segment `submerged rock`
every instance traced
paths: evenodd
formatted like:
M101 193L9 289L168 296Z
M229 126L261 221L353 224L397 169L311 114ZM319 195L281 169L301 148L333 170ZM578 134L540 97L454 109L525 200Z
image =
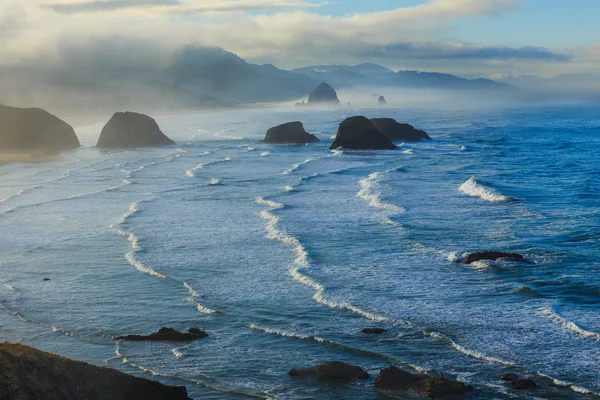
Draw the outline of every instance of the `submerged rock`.
M353 366L343 362L336 361L332 361L314 367L308 368L291 369L288 374L291 376L312 376L320 379L341 380L345 380L364 379L368 378L368 374L361 368L357 366Z
M424 131L414 128L412 125L404 123L399 123L395 120L391 118L375 118L370 120L374 127L383 133L392 141L401 141L418 142L423 139L428 140L432 140L430 136Z
M505 259L510 261L521 262L526 262L526 260L521 254L515 253L511 253L492 251L483 251L485 252L480 252L469 254L461 259L459 259L455 262L466 264L471 264L478 261L494 261L500 259Z
M516 379L512 381L512 388L516 390L526 390L538 388L535 382L529 379Z
M190 400L185 387L168 386L148 379L131 376L113 369L91 365L83 362L68 359L19 344L6 344L0 344L0 399L23 400L59 400L74 399L97 400L130 400L134 399L143 400Z
M291 143L298 144L318 142L320 140L315 136L305 131L302 122L298 121L283 124L269 129L264 140L265 143L271 143L278 144Z
M366 328L362 330L363 335L364 334L373 334L378 335L387 332L387 330L382 328Z
M396 149L396 147L385 134L381 132L374 127L369 119L361 116L355 116L347 119L341 123L334 141L329 149L336 149L341 147L345 149L370 150L379 150Z
M383 106L387 105L387 102L384 96L380 96L378 99L378 104L379 106Z
M197 328L190 328L187 333L179 332L171 328L166 328L162 327L158 332L147 335L130 335L115 337L115 340L138 341L171 341L176 342L191 341L203 338L208 336L207 333Z
M506 381L511 382L515 380L518 380L518 376L517 375L513 373L510 373L508 374L503 375L499 378L503 381Z
M57 152L75 149L81 146L73 128L64 121L42 109L36 108L19 108L0 105L0 149L12 151L28 151Z
M119 112L114 114L108 123L103 128L97 144L98 148L129 148L152 147L166 146L176 144L162 132L154 119L146 115L132 112Z
M466 393L473 391L473 388L460 382L438 377L433 377L423 374L412 374L392 366L381 371L375 380L375 386L377 389L392 390L401 390L416 394L422 397L435 399L444 398L463 398Z
M331 86L324 82L323 82L312 91L309 95L308 103L309 105L322 104L332 104L339 105L340 103L335 90Z

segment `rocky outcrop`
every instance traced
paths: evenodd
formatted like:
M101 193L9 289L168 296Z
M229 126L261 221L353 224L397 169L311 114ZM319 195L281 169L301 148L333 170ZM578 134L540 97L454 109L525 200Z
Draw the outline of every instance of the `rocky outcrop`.
M161 341L180 342L191 341L207 337L207 333L197 328L190 328L187 333L179 332L171 328L166 328L162 327L158 332L147 335L128 335L115 337L115 340L138 341Z
M362 330L363 335L364 334L371 334L378 335L382 334L386 332L386 329L380 328L366 328Z
M345 149L370 150L381 150L396 149L396 147L385 134L374 127L369 119L361 116L355 116L347 119L340 124L336 137L330 149L344 148Z
M319 139L315 136L305 131L302 122L296 121L283 124L269 129L264 140L265 143L281 144L288 143L299 144L319 142Z
M387 104L387 102L384 96L380 96L378 99L378 105L381 106L386 106Z
M79 148L80 144L73 128L68 124L62 120L44 110L37 108L19 108L0 105L0 149L4 151L18 151L57 152Z
M479 252L466 255L461 259L459 259L455 262L466 264L471 264L478 261L494 261L500 259L505 259L509 261L522 262L528 261L520 254L516 253L511 253L492 251L485 251L483 252Z
M339 105L340 103L335 90L331 86L324 82L323 82L312 91L309 95L308 103L309 105L330 104Z
M422 140L432 140L430 136L424 131L414 128L412 125L404 123L399 123L395 120L391 118L376 118L370 120L374 127L383 133L392 141L399 141L418 142Z
M102 148L130 148L169 146L175 143L163 133L154 119L146 115L132 112L119 112L114 114L110 121L104 127L97 143L97 147Z
M512 381L511 387L516 390L529 390L537 388L537 386L535 382L529 379L517 379Z
M6 344L0 344L0 399L23 400L67 400L74 399L97 400L190 400L185 387L179 387L167 386L158 382L142 378L134 377L113 369L95 366L82 362L72 360L37 350L30 347L18 344Z
M340 380L347 380L364 379L368 378L368 374L360 367L347 364L343 362L333 361L309 368L305 368L293 369L289 371L289 376L306 376L315 377L319 379Z
M375 386L377 389L392 390L400 390L415 394L422 397L435 399L446 398L463 398L466 393L473 391L473 388L460 382L438 377L433 377L423 374L412 374L392 366L381 371L375 380Z

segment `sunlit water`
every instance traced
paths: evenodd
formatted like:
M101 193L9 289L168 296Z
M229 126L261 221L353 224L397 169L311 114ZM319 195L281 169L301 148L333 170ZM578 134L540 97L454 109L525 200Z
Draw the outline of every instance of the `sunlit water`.
M372 376L391 363L413 371L439 372L475 386L480 398L577 398L600 390L600 272L598 261L600 254L600 120L594 107L557 107L468 111L418 110L340 110L295 112L287 108L192 114L158 118L161 128L179 144L168 148L105 152L93 148L101 125L77 130L85 147L63 155L61 160L36 164L17 164L0 167L0 340L21 341L47 351L187 387L192 398L210 398L373 399L378 397L370 382L330 383L288 377L287 370L339 359L365 368ZM428 131L435 141L401 145L397 151L341 152L327 150L340 121L351 114L394 117ZM300 118L323 142L304 146L279 146L260 143L268 126ZM200 326L210 337L188 344L115 342L113 335L151 333L164 325L182 330ZM532 263L478 263L468 266L451 262L465 252L492 249L523 253ZM529 394L515 393L496 378L509 371L533 378L547 388ZM385 327L389 332L379 337L360 334L364 327Z

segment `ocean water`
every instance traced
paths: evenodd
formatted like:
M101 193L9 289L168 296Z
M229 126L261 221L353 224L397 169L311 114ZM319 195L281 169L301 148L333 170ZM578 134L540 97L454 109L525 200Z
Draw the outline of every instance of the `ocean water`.
M374 109L296 110L280 107L157 117L163 131L179 144L167 148L104 152L93 147L102 126L76 128L84 147L50 162L0 166L0 340L18 341L58 354L187 387L191 398L374 399L389 396L374 391L372 382L334 383L288 377L287 370L339 359L363 367L374 377L380 369L393 364L408 370L442 374L475 386L478 399L591 398L600 396L600 160L600 119L596 105L477 109ZM349 115L390 116L429 131L433 142L399 143L398 151L328 151L338 124ZM304 146L270 146L260 141L269 126L298 119L323 142ZM151 333L164 325L183 330L200 326L210 337L187 344L115 342L114 335ZM468 266L451 262L467 251L500 250L523 253L532 263L478 263ZM515 393L497 377L510 371L535 380L543 387L535 392ZM383 327L389 331L381 336L361 335L364 327Z

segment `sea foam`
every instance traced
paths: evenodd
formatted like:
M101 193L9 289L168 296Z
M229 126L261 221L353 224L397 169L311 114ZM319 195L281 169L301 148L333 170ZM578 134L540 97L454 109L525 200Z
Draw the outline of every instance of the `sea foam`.
M467 195L474 197L478 197L484 200L495 203L508 202L514 201L512 197L505 196L497 192L490 188L484 186L478 182L476 177L472 176L471 178L464 183L459 187L459 191Z

